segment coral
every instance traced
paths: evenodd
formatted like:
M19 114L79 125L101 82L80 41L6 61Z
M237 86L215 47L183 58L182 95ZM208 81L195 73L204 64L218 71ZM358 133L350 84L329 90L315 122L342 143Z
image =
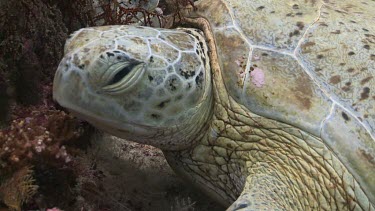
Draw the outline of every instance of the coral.
M4 169L11 168L18 166L23 166L26 164L32 164L41 159L45 160L45 162L54 162L59 161L65 163L70 162L72 158L67 152L66 147L61 144L64 142L68 142L77 138L80 134L78 126L72 116L69 115L62 111L52 110L32 110L30 116L23 119L14 120L11 125L10 128L0 131L0 168Z
M48 197L52 196L56 199L67 198L74 198L73 193L68 193L65 189L70 186L74 186L74 179L75 177L69 167L74 156L81 152L74 143L82 136L85 129L81 122L66 113L47 106L34 106L36 107L14 108L14 115L19 118L12 121L10 127L0 131L0 182L4 184L12 184L13 180L17 179L21 185L23 178L26 185L31 181L31 176L25 177L19 177L19 172L26 167L33 165L35 173L33 177L36 183L40 188L39 193L45 195L46 201L53 201ZM11 189L14 191L9 193L9 188L0 188L0 200L11 207L19 206L27 200L20 200L24 195L21 188ZM49 183L49 178L54 178ZM31 196L33 192L28 192ZM49 192L54 189L53 193Z
M161 2L161 7L163 7L165 12L164 13L164 17L168 20L168 24L165 26L169 28L176 25L181 24L182 19L180 18L190 12L191 10L195 10L196 8L194 5L194 1L192 0L166 0Z
M21 205L29 200L35 194L37 190L37 186L35 185L35 181L32 176L32 168L29 166L25 166L14 173L13 173L9 179L5 180L5 182L1 184L0 189L0 199L10 208L16 210L21 210Z
M60 11L56 8L49 5L40 0L13 0L2 3L0 13L0 59L0 72L8 81L5 85L10 86L14 91L10 93L10 97L17 100L17 102L25 105L38 103L40 99L41 84L47 80L52 80L53 74L62 55L63 45L67 36L67 30L63 23Z
M66 1L60 1L57 3L62 12L63 18L66 25L70 31L74 31L80 28L88 26L115 25L123 25L136 24L157 27L169 28L178 23L181 19L181 15L186 12L185 8L195 9L194 5L192 0L161 0L158 5L152 5L158 1L150 0L127 1L111 0L97 0L93 1L89 0L68 0Z
M108 1L98 0L96 6L94 6L92 11L90 12L91 16L88 20L91 26L104 25L124 25L135 24L139 23L142 25L152 26L156 25L161 26L163 16L155 11L153 11L146 7L148 2L144 0L136 1L135 3L123 4L123 1L112 0ZM156 19L159 23L153 23Z
M70 32L74 31L80 28L90 26L110 25L123 24L125 25L134 23L136 20L143 19L143 25L151 25L152 23L153 17L162 18L162 15L157 13L156 11L150 11L144 6L148 1L144 0L136 1L128 1L133 3L131 5L122 3L127 1L107 0L74 0L56 1L50 0L50 2L54 2L60 10L62 14L63 20Z
M0 210L3 203L13 210L42 210L52 206L67 210L74 210L78 208L94 208L98 210L109 210L109 207L118 207L124 210L125 206L136 207L141 207L143 202L131 204L132 199L125 205L112 200L110 196L101 198L92 194L92 192L103 193L104 179L109 180L93 160L86 162L82 159L87 142L81 140L90 138L92 128L63 111L52 99L52 79L56 68L63 54L63 46L68 34L82 27L115 24L135 24L162 27L170 27L180 21L185 7L193 3L189 0L161 0L159 4L148 8L150 0L130 1L133 3L131 7L116 0L10 0L0 2L0 156ZM81 202L82 206L78 206L82 197L87 197ZM95 207L91 202L97 203Z
M0 128L2 128L6 123L9 117L9 97L7 93L7 85L4 74L1 71L2 67L1 60L0 62Z

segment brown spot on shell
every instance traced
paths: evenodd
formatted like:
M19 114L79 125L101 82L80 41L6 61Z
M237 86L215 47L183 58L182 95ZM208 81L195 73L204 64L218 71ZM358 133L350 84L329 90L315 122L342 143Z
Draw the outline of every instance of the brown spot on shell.
M353 68L348 68L347 71L350 72L350 73L355 71L355 69Z
M346 92L350 91L350 86L343 86L341 89Z
M369 97L370 89L369 87L365 87L364 86L363 91L361 94L361 99L359 100L364 100L368 98Z
M312 104L311 99L311 98L313 94L312 88L311 88L309 79L306 77L301 77L296 81L298 81L296 87L292 90L295 92L295 96L299 103L302 108L305 109L309 110L310 109Z
M309 53L312 51L309 49L310 47L315 45L315 42L309 42L311 41L307 42L301 45L301 47L302 53L307 54L305 53Z
M374 76L369 76L367 77L362 80L361 81L361 85L363 85L370 81L373 77Z
M300 34L299 30L294 30L294 31L289 33L289 37L298 36Z
M304 23L300 21L296 23L296 25L301 31L304 27Z
M342 117L343 117L345 121L349 121L350 119L348 115L344 112L342 112Z
M330 33L333 34L340 34L342 32L340 30L336 30L336 31Z
M312 6L313 5L316 5L317 1L318 0L305 0L305 2L310 2Z
M308 47L316 45L315 44L315 42L312 42L310 41L305 43L304 42L303 47Z
M330 79L330 83L333 84L337 84L341 82L341 76L339 75L334 75L336 76L332 76Z

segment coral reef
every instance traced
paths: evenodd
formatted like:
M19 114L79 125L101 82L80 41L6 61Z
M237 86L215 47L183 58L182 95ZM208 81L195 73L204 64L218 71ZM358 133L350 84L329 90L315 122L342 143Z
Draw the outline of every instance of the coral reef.
M62 111L52 110L36 110L31 112L31 115L23 119L14 120L9 128L0 131L0 166L3 171L9 168L17 168L18 165L23 166L27 164L34 164L37 160L41 159L45 162L51 162L55 164L57 162L63 162L67 163L71 161L71 156L66 152L66 147L61 144L77 138L80 134L75 120L69 115Z
M30 166L24 166L18 170L13 173L9 179L0 186L0 197L6 205L10 208L16 210L21 210L21 205L24 203L29 201L31 197L35 194L37 190L37 186L34 184L35 180L32 176L32 171Z
M0 40L1 38L0 52L0 75L6 78L5 83L7 86L9 97L24 105L37 104L41 98L39 94L43 83L52 79L56 67L62 55L63 45L67 36L67 30L62 20L61 13L57 8L44 3L39 0L33 0L29 1L23 0L18 1L14 0L10 1L5 1L0 12Z
M48 184L49 180L45 178L53 178L54 182L59 181L60 185L67 185L58 193L61 197L62 193L66 192L64 189L70 186L74 186L67 176L72 174L72 170L68 169L74 156L80 152L78 147L73 144L84 134L85 126L70 115L47 105L29 106L30 107L19 106L13 109L12 116L16 118L9 127L0 131L0 200L4 202L8 207L19 210L22 203L27 201L34 195L37 186L42 187L38 192L48 196L55 195L52 193L47 193L51 190L57 190L56 184L52 183ZM55 173L51 173L53 169L61 169ZM27 171L23 170L27 167ZM74 196L69 197L74 198Z
M0 128L4 127L7 124L5 124L9 117L8 115L9 113L9 100L7 92L7 87L4 74L1 71L0 74ZM0 70L2 70L3 69L1 61L0 62Z
M63 54L63 46L68 34L82 27L115 24L134 24L161 27L171 27L180 21L185 7L194 9L192 0L141 0L137 1L99 0L10 0L0 2L0 163L0 209L21 210L41 209L58 210L114 210L119 209L146 210L152 207L141 198L133 197L143 184L132 185L131 179L127 182L129 190L125 190L127 199L123 196L119 197L127 202L125 206L110 195L114 191L110 188L124 183L105 170L105 164L101 163L90 153L88 147L93 128L70 115L52 101L52 81L55 70ZM143 156L163 160L153 165L168 168L161 152L143 145L137 145L136 150L141 153L134 160ZM178 199L172 209L192 208L194 203L184 196L184 200ZM131 175L133 166L125 169L131 177L138 178L140 174ZM154 177L152 172L146 172L147 177ZM175 195L167 196L173 199Z

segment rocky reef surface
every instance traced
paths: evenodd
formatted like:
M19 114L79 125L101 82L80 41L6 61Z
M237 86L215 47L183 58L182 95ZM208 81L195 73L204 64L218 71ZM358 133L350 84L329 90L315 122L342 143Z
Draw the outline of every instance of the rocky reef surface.
M166 162L161 151L155 148L119 139L97 131L88 124L75 118L52 101L52 80L57 66L63 54L63 45L69 34L80 28L88 26L119 24L135 24L162 27L172 27L178 20L180 9L193 3L188 0L175 0L159 1L151 0L127 1L111 0L107 1L75 0L10 0L0 2L0 210L159 210L223 210L205 196L191 188L175 175Z

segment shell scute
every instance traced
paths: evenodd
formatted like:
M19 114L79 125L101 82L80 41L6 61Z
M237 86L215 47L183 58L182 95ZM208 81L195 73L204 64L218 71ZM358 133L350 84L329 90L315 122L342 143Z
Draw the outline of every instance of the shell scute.
M247 69L248 58L250 53L251 48L241 36L239 32L234 28L227 28L229 29L215 31L214 33L216 40L218 51L218 55L226 56L224 57L226 58L221 60L221 67L226 71L222 71L223 78L226 85L227 90L231 93L234 98L238 100L241 95L244 81Z
M266 46L272 48L287 50L292 50L297 46L298 42L302 37L307 27L315 21L319 15L319 9L322 3L320 2L313 2L307 4L305 0L293 1L267 1L263 0L247 1L229 0L228 3L233 9L233 18L243 32L252 44Z
M375 108L374 103L375 97L375 81L373 76L375 69L375 60L371 60L371 55L375 55L375 40L370 35L375 34L375 26L364 19L375 19L375 16L366 8L359 4L353 4L347 1L338 3L328 3L321 8L321 14L318 22L311 27L296 52L297 56L316 81L326 90L326 92L342 106L348 109L364 123L370 130L374 137L375 134ZM375 2L368 2L374 8ZM368 4L367 7L372 7Z
M211 27L216 28L226 27L234 24L231 16L230 15L230 11L223 1L200 1L197 6L198 9L197 12L199 15L205 17L210 20L211 26Z
M255 48L252 53L250 73L245 82L245 86L243 96L243 104L253 112L263 116L289 123L297 126L315 135L319 136L321 123L328 115L333 102L321 92L320 87L315 84L301 66L296 59L289 55L267 50ZM251 73L260 67L264 73L265 81L263 86L259 87L252 82L253 77Z

